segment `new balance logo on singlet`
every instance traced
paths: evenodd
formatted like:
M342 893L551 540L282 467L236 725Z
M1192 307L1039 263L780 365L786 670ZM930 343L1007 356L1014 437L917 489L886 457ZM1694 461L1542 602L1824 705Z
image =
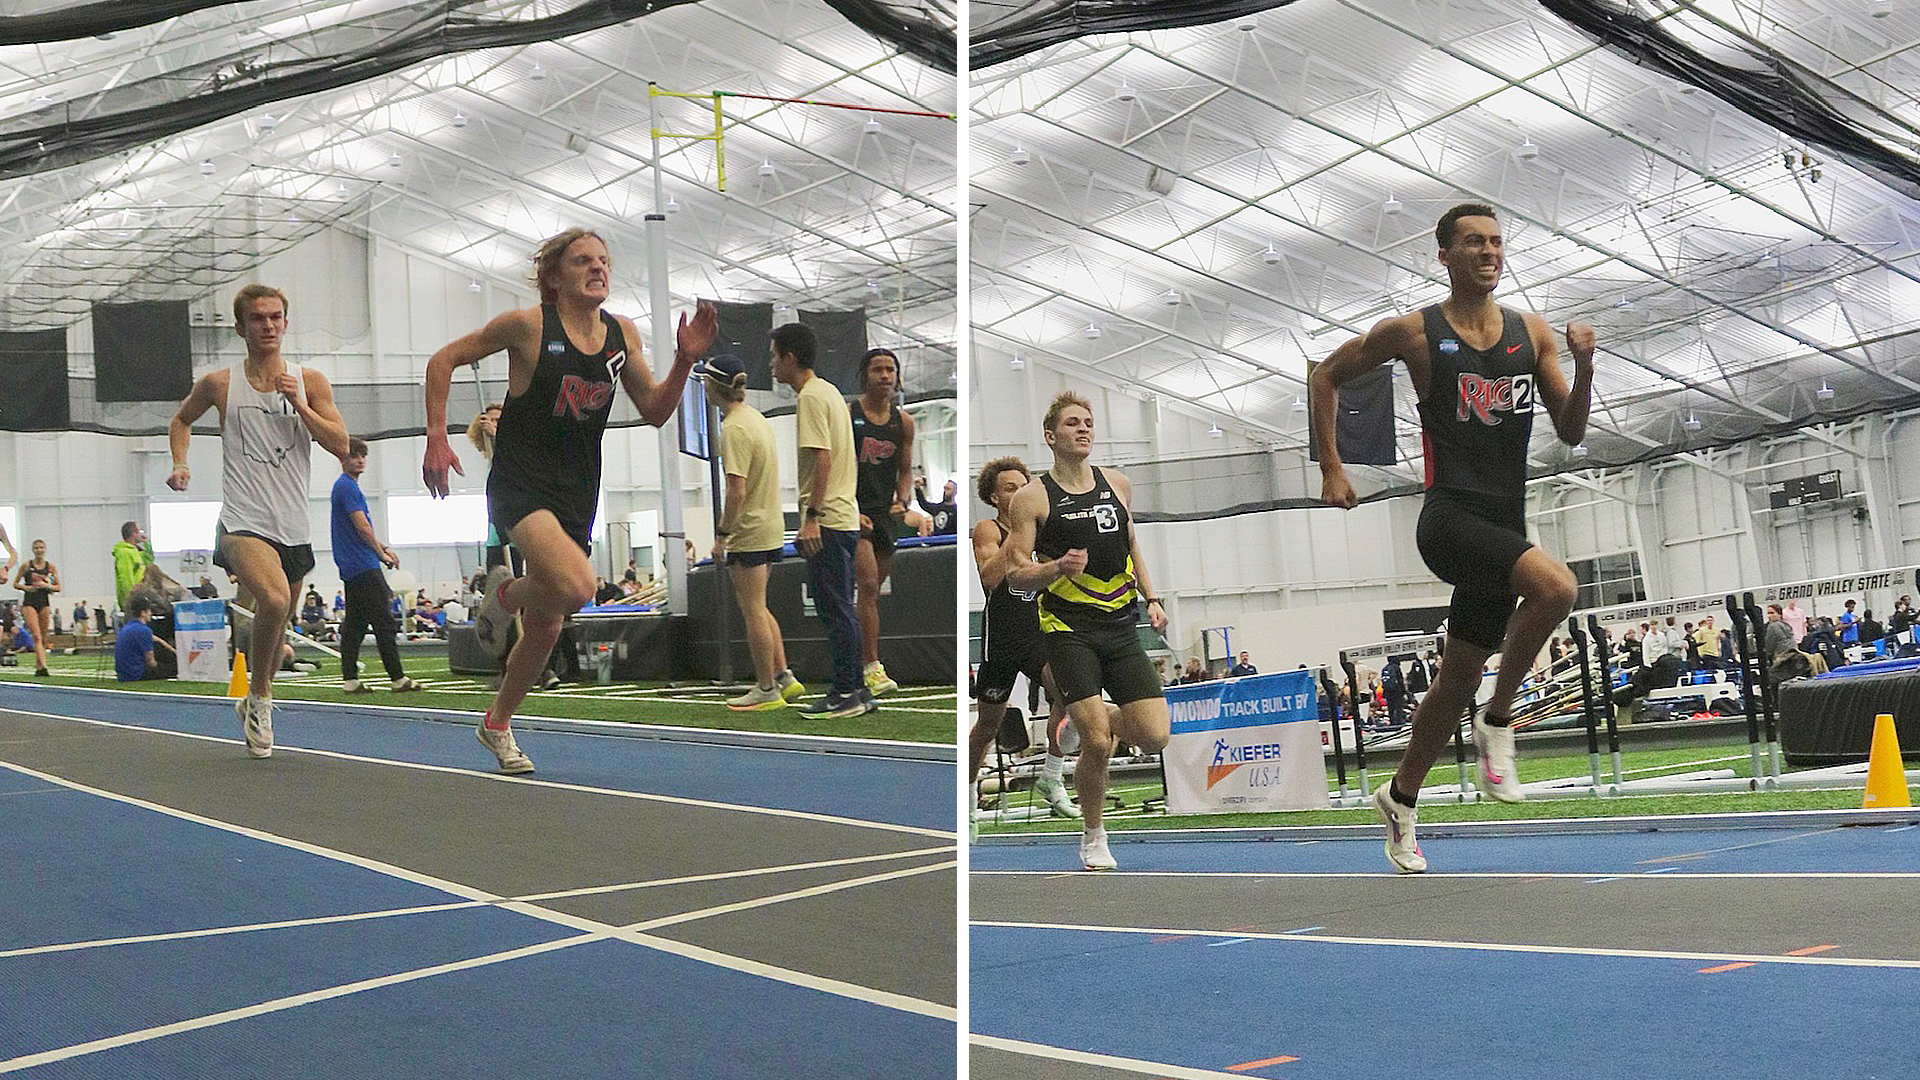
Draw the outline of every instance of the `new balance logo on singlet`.
M1461 421L1475 420L1489 426L1500 425L1503 414L1531 414L1534 404L1534 386L1532 373L1490 377L1471 372L1458 372L1457 419Z

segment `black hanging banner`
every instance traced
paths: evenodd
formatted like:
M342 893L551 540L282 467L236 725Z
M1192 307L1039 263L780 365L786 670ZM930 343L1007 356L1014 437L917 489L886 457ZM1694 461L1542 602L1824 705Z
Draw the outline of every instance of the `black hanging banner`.
M816 311L800 310L799 321L813 330L819 343L814 368L815 374L824 378L845 396L859 393L858 378L859 363L868 348L866 314L864 308L847 311Z
M155 301L120 304L96 304L91 308L96 371L95 397L101 403L176 401L183 399L192 387L192 371L188 303L184 301Z
M1382 366L1339 387L1336 442L1341 460L1348 464L1391 466L1397 464L1396 422L1393 409L1392 370ZM1309 412L1309 433L1318 431L1323 418ZM1317 445L1310 433L1309 455L1311 460L1318 461ZM1309 363L1309 377L1317 363Z
M70 422L66 329L40 331L0 332L0 430L19 431L55 431L68 429Z
M773 328L772 305L768 303L737 303L714 301L717 317L716 334L705 358L729 353L743 360L747 372L749 389L771 390L773 386L768 350L770 335Z

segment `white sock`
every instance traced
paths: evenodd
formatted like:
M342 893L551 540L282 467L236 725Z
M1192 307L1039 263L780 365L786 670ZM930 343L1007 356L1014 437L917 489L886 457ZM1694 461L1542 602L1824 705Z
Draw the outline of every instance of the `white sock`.
M980 783L976 780L969 785L970 797L970 811L977 811L980 803Z
M1104 839L1104 825L1095 827L1084 829L1084 835L1089 839Z
M1062 779L1065 761L1064 757L1048 754L1044 760L1042 775L1044 779L1057 781Z

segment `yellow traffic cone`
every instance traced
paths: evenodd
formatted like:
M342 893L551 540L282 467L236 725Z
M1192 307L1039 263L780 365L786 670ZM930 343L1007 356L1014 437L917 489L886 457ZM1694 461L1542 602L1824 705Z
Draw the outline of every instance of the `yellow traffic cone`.
M1879 714L1876 718L1872 739L1863 808L1896 808L1912 806L1909 788L1906 783L1893 717L1889 714Z
M244 652L236 651L227 696L231 698L243 698L249 693L249 679Z

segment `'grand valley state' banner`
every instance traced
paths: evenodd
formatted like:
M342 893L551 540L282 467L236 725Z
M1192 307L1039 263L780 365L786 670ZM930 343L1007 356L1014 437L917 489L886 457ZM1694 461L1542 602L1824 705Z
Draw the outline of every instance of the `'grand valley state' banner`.
M1168 813L1181 814L1327 808L1327 781L1319 734L1316 690L1310 671L1301 670L1168 687L1166 693L1172 717L1171 738L1163 754Z

